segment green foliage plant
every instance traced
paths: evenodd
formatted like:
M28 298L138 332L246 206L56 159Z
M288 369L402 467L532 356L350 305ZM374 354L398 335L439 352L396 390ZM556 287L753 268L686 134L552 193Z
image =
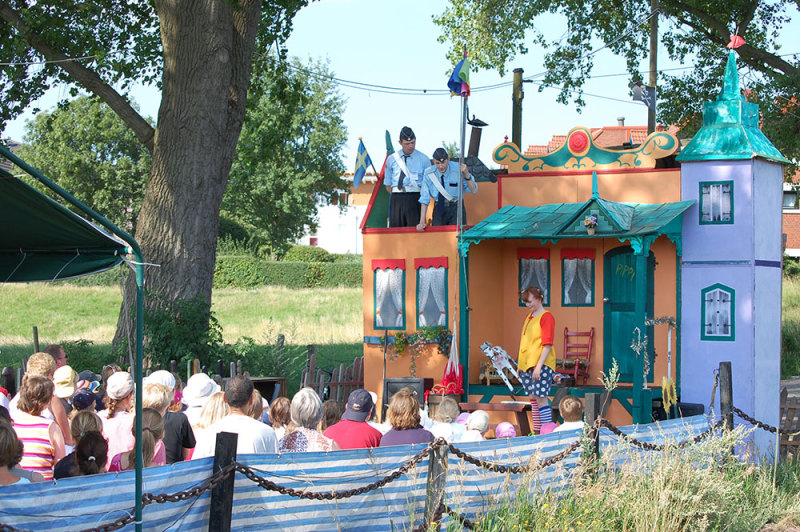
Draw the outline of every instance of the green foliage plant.
M18 154L25 161L71 193L79 200L106 216L112 222L128 231L133 231L143 198L151 160L150 154L126 125L109 107L96 97L82 96L51 111L41 112L26 124L25 144L19 148ZM53 192L37 182L33 185L53 197Z
M290 248L283 257L282 260L286 262L302 262L306 263L325 262L334 262L335 257L323 248L316 246L295 245Z
M196 358L200 360L201 366L211 366L221 354L223 345L222 328L205 300L200 298L172 301L162 297L150 295L151 301L144 315L144 334L145 338L144 355L150 367L168 368L171 360L177 360L180 367L184 367L187 362Z
M411 376L416 376L416 361L417 357L424 355L429 344L434 343L437 345L437 351L444 356L448 356L452 339L452 332L444 326L424 326L419 328L416 332L410 333L399 331L390 335L394 340L393 358L403 355L410 348L411 364L410 368ZM381 336L381 342L385 341L387 337Z
M340 154L346 139L346 130L342 118L345 102L332 80L332 74L325 63L311 62L307 64L272 53L262 47L255 55L245 118L223 202L223 210L237 215L242 220L255 227L263 228L265 243L278 255L287 249L288 243L300 237L307 228L315 228L317 204L329 202L342 187L341 177L345 171Z

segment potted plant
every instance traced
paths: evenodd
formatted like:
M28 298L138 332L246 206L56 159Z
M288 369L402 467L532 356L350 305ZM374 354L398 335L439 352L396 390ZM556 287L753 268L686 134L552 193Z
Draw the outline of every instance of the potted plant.
M588 235L595 235L595 229L597 225L597 216L593 214L586 217L583 223L587 231Z

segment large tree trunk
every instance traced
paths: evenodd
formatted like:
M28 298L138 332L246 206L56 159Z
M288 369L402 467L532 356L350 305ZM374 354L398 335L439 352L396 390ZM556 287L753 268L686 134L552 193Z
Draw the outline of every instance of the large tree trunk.
M145 262L156 264L145 268L145 289L172 300L201 297L210 303L214 269L220 206L244 119L246 96L261 8L261 1L241 0L236 3L220 0L156 0L155 7L159 16L164 59L162 98L154 141L150 177L137 224L136 238L142 248ZM126 320L128 313L124 307L121 312L114 344L134 329ZM126 300L132 304L136 293L132 281L126 287Z

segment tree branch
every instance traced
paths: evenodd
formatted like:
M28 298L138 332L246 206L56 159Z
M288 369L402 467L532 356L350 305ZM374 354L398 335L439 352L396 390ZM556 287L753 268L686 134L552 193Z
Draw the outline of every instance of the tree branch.
M670 2L678 9L692 15L705 25L698 24L689 19L675 15L679 21L697 31L707 33L710 29L714 35L714 41L719 44L727 45L730 31L724 24L709 14L678 0ZM737 51L743 59L751 59L747 62L762 72L772 75L776 74L763 66L767 65L787 75L793 76L797 74L797 67L791 64L774 54L744 43Z
M152 155L154 143L154 129L130 104L127 100L109 85L94 71L85 67L77 61L70 61L68 57L37 37L34 33L21 18L6 2L1 2L0 7L0 19L4 20L17 30L28 45L44 56L48 61L59 61L58 66L63 69L74 79L90 92L97 96L111 108L135 134Z

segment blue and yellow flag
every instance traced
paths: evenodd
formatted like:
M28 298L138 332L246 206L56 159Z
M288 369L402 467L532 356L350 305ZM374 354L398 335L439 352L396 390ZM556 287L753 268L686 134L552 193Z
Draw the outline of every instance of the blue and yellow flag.
M359 186L362 181L367 169L367 166L372 165L371 159L362 141L360 138L353 181L354 188Z
M470 94L469 76L470 72L470 62L465 56L456 66L448 81L448 86L451 92L451 95L462 96L469 96Z

